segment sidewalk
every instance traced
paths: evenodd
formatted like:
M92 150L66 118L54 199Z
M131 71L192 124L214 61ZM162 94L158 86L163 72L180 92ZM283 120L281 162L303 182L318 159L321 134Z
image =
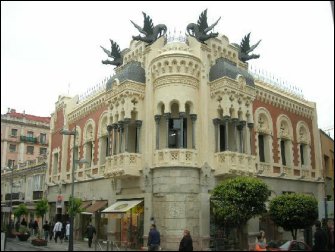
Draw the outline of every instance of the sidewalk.
M48 241L48 242L47 246L35 246L31 244L31 238L28 239L28 241L20 241L16 238L7 238L6 247L5 246L5 251L68 251L68 242L59 243L61 242L59 240L57 244L54 240ZM73 244L74 251L95 251L95 245L93 241L92 248L87 247L89 246L87 241L74 241L74 246ZM97 248L98 251L101 248ZM102 248L105 250L106 252L106 248Z
M57 243L53 240L49 241L48 242L47 246L35 246L31 244L31 237L26 241L20 241L16 238L7 238L5 249L5 251L68 251L68 242L64 242L60 243L59 239ZM74 251L107 251L107 245L103 243L101 243L101 247L97 245L96 250L95 249L95 241L93 240L92 246L90 249L88 246L88 242L86 241L79 241L75 240L74 243L73 247ZM127 248L129 249L118 249L120 250L135 251L139 251L141 250L136 250ZM111 247L108 251L112 251Z

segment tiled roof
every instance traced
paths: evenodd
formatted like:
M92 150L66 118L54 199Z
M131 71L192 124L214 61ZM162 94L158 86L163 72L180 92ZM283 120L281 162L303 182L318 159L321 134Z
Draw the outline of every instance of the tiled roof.
M14 110L15 111L11 111L6 114L7 116L20 119L26 118L27 120L40 122L45 123L50 123L50 121L51 117L43 117L32 115L22 113L18 113Z

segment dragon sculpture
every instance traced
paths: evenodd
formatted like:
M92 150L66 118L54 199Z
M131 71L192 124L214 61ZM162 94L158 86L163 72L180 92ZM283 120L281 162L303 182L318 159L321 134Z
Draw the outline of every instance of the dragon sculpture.
M123 58L121 54L119 46L117 43L110 39L111 45L111 51L108 50L101 46L100 46L106 54L110 57L114 59L113 61L106 59L108 60L102 60L102 63L105 64L109 64L113 65L118 66L122 65L123 61Z
M213 24L210 26L208 26L207 21L207 9L200 14L197 24L193 23L188 24L186 29L189 35L196 38L198 41L204 44L206 44L205 41L211 38L214 38L218 36L218 33L212 33L206 34L215 27L221 18L221 17Z
M238 56L241 61L245 62L251 59L255 59L260 57L260 55L253 54L249 55L258 45L261 41L260 39L255 45L254 45L250 47L250 33L248 33L242 40L240 44L241 45L239 45L235 43L231 44L234 45L238 50Z
M137 28L139 32L145 35L144 37L139 36L141 35L136 36L132 36L134 40L144 41L145 42L149 44L146 46L150 45L156 41L160 37L165 35L167 31L167 27L163 24L159 24L155 26L154 25L150 16L143 12L142 12L144 16L144 23L143 28L138 25L131 20L130 20L133 25Z

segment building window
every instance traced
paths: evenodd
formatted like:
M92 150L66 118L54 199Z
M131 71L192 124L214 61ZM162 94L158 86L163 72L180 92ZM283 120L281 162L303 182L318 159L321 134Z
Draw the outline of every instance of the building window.
M33 138L33 132L32 131L28 131L27 134L28 139L29 138Z
M33 191L42 191L42 187L44 180L44 175L40 174L41 175L37 175L33 176Z
M170 148L186 148L187 146L187 119L185 118L183 118L183 145L182 147L180 146L181 130L181 119L177 118L173 118L169 119L169 137L168 142L169 140L168 147Z
M10 144L9 147L9 151L12 152L16 152L16 145L14 144Z
M264 137L263 135L259 135L258 138L259 152L259 156L260 162L265 162L265 157L264 142Z
M8 160L8 167L14 167L15 163L15 160Z
M17 129L11 129L11 137L17 137Z
M46 155L47 153L47 148L42 148L41 146L40 151L40 155Z
M281 149L281 153L282 165L286 166L286 159L285 146L285 142L286 141L282 140L280 142Z
M58 170L58 161L59 163L58 157L58 153L54 153L53 158L53 174L57 174Z
M91 163L93 158L93 147L92 142L88 142L85 144L86 148L86 156L85 158L87 162L88 162L86 167L89 168L87 167L91 167Z
M219 127L220 131L220 152L224 151L226 150L225 141L225 130L226 126L224 125L219 125L220 129Z
M300 144L300 159L301 165L308 165L307 159L308 155L307 150L307 145L305 144Z
M34 146L27 146L27 154L29 154L33 155L34 153Z
M40 135L40 143L42 144L46 144L46 134L42 133Z

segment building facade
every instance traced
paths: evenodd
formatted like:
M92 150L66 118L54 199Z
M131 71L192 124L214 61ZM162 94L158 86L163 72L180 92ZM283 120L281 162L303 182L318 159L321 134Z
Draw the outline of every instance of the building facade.
M35 202L45 197L45 182L46 164L49 140L50 126L50 117L41 117L22 113L18 113L13 109L9 109L8 113L1 115L1 166L2 170L1 175L1 203L2 207L1 216L2 224L8 223L9 219L9 211L10 201L12 201L13 210L18 204L23 203L27 205L29 212L27 220L36 218L34 212L35 206Z
M82 199L91 210L85 212L95 220L102 236L119 241L128 241L135 247L145 246L150 223L155 223L161 234L161 245L164 249L177 250L184 229L190 229L196 251L209 248L212 234L210 204L211 190L219 183L233 176L257 176L268 184L272 192L272 197L287 192L299 192L313 195L318 200L323 193L322 162L315 104L265 81L250 72L248 64L239 60L238 51L224 35L206 40L207 44L199 43L194 37L188 37L186 41L168 41L163 36L149 46L140 41L131 40L130 47L123 51L123 64L115 69L115 75L107 80L104 88L83 99L60 96L51 119L51 144L46 180L49 185L48 198L55 214L67 214L66 203L71 192L71 184L74 180L74 196ZM286 232L274 226L267 216L249 221L246 233L251 244L260 228L265 229L269 240L290 237ZM79 233L87 217L83 214L76 218L75 228ZM78 132L76 136L59 134L63 128ZM76 164L82 158L86 160L87 164ZM76 167L72 179L72 166L74 162Z

